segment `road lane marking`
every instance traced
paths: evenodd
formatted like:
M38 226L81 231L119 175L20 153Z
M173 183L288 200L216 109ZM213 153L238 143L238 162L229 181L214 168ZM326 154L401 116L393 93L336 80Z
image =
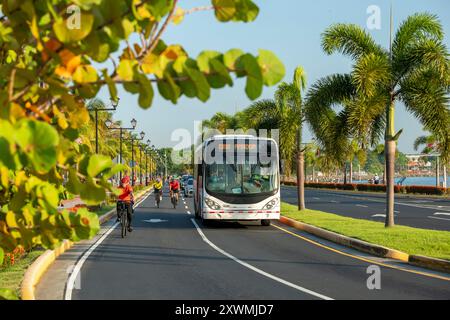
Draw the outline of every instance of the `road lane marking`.
M187 214L191 215L191 212L189 211L187 211Z
M441 215L450 216L450 213L436 212L432 215Z
M321 199L317 197L313 197L314 198L312 199L319 200Z
M185 206L185 209L188 209L188 206Z
M217 246L208 239L204 234L194 219L191 218L191 221L194 225L196 229L204 241L214 249L220 253L224 255L247 268L260 274L271 279L290 287L300 291L319 298L325 300L333 300L332 298L302 287L275 276L255 267L235 257Z
M332 200L329 201L332 203L338 203L338 201Z
M440 217L428 216L428 218L436 219L441 220L450 221L450 219Z
M141 220L144 222L151 223L155 223L166 222L169 220L155 219L151 219L147 220Z
M372 198L368 198L363 196L355 196L343 194L335 193L324 191L317 191L325 194L335 196L345 197L355 199L364 200L374 202L382 203L386 203L386 200L382 199L381 200L377 200ZM423 209L427 209L431 210L435 209L436 206L426 206L410 203L399 202L395 201L395 205L401 205L406 206L415 207ZM446 208L442 208L442 210L450 211L450 207L444 207ZM398 199L400 198L395 198Z
M384 263L366 258L341 251L313 240L290 231L272 223L272 226L280 230L298 238L317 246L333 252L339 254L352 258L372 264L375 264L389 268L411 273L429 277L447 281L450 281L450 277L446 277L438 275L420 271L409 269L404 268Z
M359 204L354 205L356 206L366 208L368 208L368 206Z
M106 238L119 224L119 222L116 222L86 251L81 258L76 264L67 282L66 289L64 297L64 300L72 300L72 293L74 286L76 280L81 269L83 265L87 259L92 253ZM135 205L136 208L150 196L151 192Z

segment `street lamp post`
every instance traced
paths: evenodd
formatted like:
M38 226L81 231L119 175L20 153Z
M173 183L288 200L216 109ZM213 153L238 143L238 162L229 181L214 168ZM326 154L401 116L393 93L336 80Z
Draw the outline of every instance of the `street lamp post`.
M95 146L96 154L100 153L99 152L98 133L98 112L101 111L116 111L116 109L119 103L120 98L117 98L117 100L113 100L111 97L111 102L112 108L99 108L95 106L89 111L95 111Z
M120 163L121 165L123 161L122 156L122 149L123 133L124 130L131 130L129 131L135 130L137 123L137 121L133 118L131 121L131 123L132 127L113 127L113 125L112 121L108 120L105 122L105 126L110 130L119 130L119 137L120 141L119 152ZM120 170L119 177L121 181L122 178L122 173Z
M131 140L131 144L132 162L132 186L136 185L135 184L134 179L135 181L135 169L134 152L134 141L139 141L143 140L145 136L145 132L141 131L143 132L140 132L140 139L135 137L132 135L131 139L124 139L127 140Z

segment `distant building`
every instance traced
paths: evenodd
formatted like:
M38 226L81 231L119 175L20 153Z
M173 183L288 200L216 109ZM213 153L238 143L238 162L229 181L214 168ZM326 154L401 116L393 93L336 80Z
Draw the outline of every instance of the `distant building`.
M419 154L407 154L406 157L408 161L407 167L409 172L413 172L430 171L432 167L432 165L430 161L428 161L428 157L431 155Z

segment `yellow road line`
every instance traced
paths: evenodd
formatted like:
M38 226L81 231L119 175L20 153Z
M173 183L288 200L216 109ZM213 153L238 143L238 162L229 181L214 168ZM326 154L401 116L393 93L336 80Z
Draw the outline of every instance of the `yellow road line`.
M358 256L347 253L322 244L310 239L297 234L281 227L276 225L272 224L272 226L289 234L299 238L310 243L323 248L339 254L353 258L359 260L373 264L375 264L389 268L416 274L447 281L450 281L450 278L442 276L415 270L412 270L396 266L387 264L373 260Z

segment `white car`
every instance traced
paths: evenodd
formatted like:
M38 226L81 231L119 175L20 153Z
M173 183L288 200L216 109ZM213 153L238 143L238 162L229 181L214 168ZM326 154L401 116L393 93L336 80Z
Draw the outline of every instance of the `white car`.
M189 179L186 183L184 189L184 193L185 197L188 197L193 195L194 181L193 179Z

